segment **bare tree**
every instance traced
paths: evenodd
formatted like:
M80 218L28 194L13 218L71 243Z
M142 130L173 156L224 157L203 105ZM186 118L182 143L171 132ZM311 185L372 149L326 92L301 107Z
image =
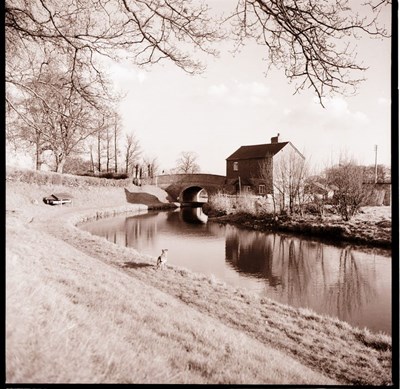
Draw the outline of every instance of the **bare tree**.
M272 195L271 196L273 203L273 213L275 216L276 212L276 197L273 188L273 176L272 163L272 159L268 158L270 159L265 159L260 162L259 165L259 177L255 177L253 180L257 183L259 184L261 183L265 185L266 190L266 194Z
M7 116L6 137L7 141L14 146L14 149L20 151L21 149L30 150L33 146L35 157L35 166L36 170L40 170L43 163L42 153L50 148L46 141L44 133L45 130L43 125L45 113L40 108L35 100L31 98L29 99L23 99L19 101L19 110Z
M127 174L131 173L132 174L136 163L138 162L138 159L141 153L139 140L136 137L134 133L129 133L131 134L125 134L125 173Z
M92 161L83 159L81 156L71 156L66 162L64 166L64 173L73 174L81 174L86 172L91 169L91 162Z
M359 210L363 203L370 195L370 191L363 185L366 179L366 171L362 166L358 166L352 159L341 160L339 165L329 168L326 172L327 182L331 185L335 186L335 193L333 197L333 204L338 213L344 221L350 220Z
M175 170L177 173L190 174L198 173L200 172L200 168L196 161L197 161L198 157L198 156L195 152L187 151L183 151L180 155L176 162L176 166Z
M56 70L54 66L47 66L46 71L41 73L41 77L26 83L27 89L22 90L16 105L10 105L23 125L13 127L10 131L16 136L28 142L36 144L37 166L40 165L39 157L43 150L51 150L55 159L56 171L62 173L65 162L69 155L76 152L86 139L97 131L103 124L107 110L104 109L100 112L86 101L74 90L63 72Z
M50 147L54 154L57 172L62 173L65 162L70 154L78 152L78 147L82 145L84 140L94 133L99 132L99 127L101 128L104 123L104 116L101 114L90 109L86 102L81 101L79 102L67 102L64 107L65 111L65 116L61 118L57 117L57 114L54 118L50 118L49 128L50 132L47 137Z
M109 126L107 126L106 131L106 172L109 172L110 170L110 162L112 157L111 156L111 150L112 134Z
M338 93L346 94L354 91L356 87L363 79L360 75L367 68L356 61L356 40L362 36L381 37L388 37L389 33L385 26L379 25L380 13L385 6L391 6L391 0L381 0L360 2L344 0L318 1L302 0L239 0L234 14L230 17L238 42L238 46L243 45L246 39L254 39L258 43L266 46L269 64L283 68L288 79L296 82L295 93L305 88L311 88L317 95L322 105L322 98L331 93Z
M12 103L16 90L26 89L25 77L38 77L49 58L57 58L63 71L68 72L72 88L91 104L97 105L99 100L110 98L111 93L107 80L105 68L100 65L99 57L114 59L128 58L136 65L153 64L167 58L189 73L195 73L202 70L201 62L192 58L193 47L211 54L215 54L209 43L219 37L219 26L210 19L206 5L194 5L184 0L155 1L151 0L130 1L122 0L88 0L68 1L44 0L37 1L23 0L6 0L5 9L6 71L7 101Z
M118 114L115 114L113 118L113 125L114 145L114 170L116 174L118 171L118 157L119 153L118 146L118 141L121 131L121 120Z
M120 126L118 117L116 113L111 113L109 117L105 126L105 132L104 137L105 141L106 167L106 171L109 172L111 171L111 164L114 160L114 171L117 172L118 139L119 134L120 130Z
M158 161L156 157L153 158L148 156L145 156L143 159L143 164L145 172L145 175L150 178L152 178L158 174L159 166Z
M280 202L280 209L283 210L287 209L287 204L292 215L296 210L296 206L298 206L301 212L301 199L307 174L307 165L304 157L294 149L291 148L284 152L276 158L273 163L273 179L274 193L276 189L276 193L274 196L278 195Z

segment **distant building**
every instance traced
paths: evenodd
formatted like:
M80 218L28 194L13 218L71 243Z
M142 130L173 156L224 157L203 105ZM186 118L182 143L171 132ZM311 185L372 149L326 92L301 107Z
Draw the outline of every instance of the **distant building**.
M332 199L335 193L339 189L335 185L326 183L326 179L322 177L317 175L318 176L311 176L306 179L304 191L307 196L307 200L311 202L318 200L328 201Z
M242 146L238 149L226 159L226 170L227 184L234 187L237 193L250 193L258 195L265 195L273 193L275 184L279 181L285 180L284 174L281 168L284 160L291 160L294 166L298 160L304 161L304 157L291 142L279 142L279 134L271 139L271 143L255 145Z

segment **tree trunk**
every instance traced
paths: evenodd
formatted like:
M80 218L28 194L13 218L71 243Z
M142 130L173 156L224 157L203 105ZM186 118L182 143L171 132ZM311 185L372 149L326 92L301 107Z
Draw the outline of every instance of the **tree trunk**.
M109 130L107 127L107 133L106 150L106 169L107 173L109 172L110 158L110 141L109 134Z
M100 130L98 133L98 172L101 173L101 147Z
M117 158L117 128L115 125L114 136L114 158L115 166L114 164L115 169L115 173L119 172L118 171Z
M36 146L36 170L39 171L41 170L41 166L43 162L41 156L41 150L39 146L37 144Z
M276 202L274 193L272 193L273 207L273 215L275 218L276 212Z
M93 156L93 150L91 145L90 147L90 153L91 165L93 173L94 174L95 172L95 168Z
M63 154L61 153L60 155L56 157L56 172L59 173L63 173L63 170L66 160Z

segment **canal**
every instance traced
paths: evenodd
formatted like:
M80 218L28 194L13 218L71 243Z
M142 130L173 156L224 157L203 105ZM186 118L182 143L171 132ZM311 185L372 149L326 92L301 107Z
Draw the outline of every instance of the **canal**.
M320 314L327 314L338 318L360 328L366 327L375 332L391 333L391 250L373 249L366 250L345 245L324 243L315 239L308 239L286 234L270 233L241 229L234 226L208 222L201 208L183 208L172 211L152 211L128 217L124 216L102 219L82 224L80 228L103 237L116 244L132 247L141 253L157 257L163 248L168 248L168 263L216 278L238 288L244 288L291 306L309 308Z

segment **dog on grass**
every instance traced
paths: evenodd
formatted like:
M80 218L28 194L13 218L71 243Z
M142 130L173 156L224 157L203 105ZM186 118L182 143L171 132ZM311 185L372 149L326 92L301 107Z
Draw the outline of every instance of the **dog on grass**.
M162 268L164 268L167 261L167 259L168 249L162 249L161 255L158 257L157 262L157 269Z

